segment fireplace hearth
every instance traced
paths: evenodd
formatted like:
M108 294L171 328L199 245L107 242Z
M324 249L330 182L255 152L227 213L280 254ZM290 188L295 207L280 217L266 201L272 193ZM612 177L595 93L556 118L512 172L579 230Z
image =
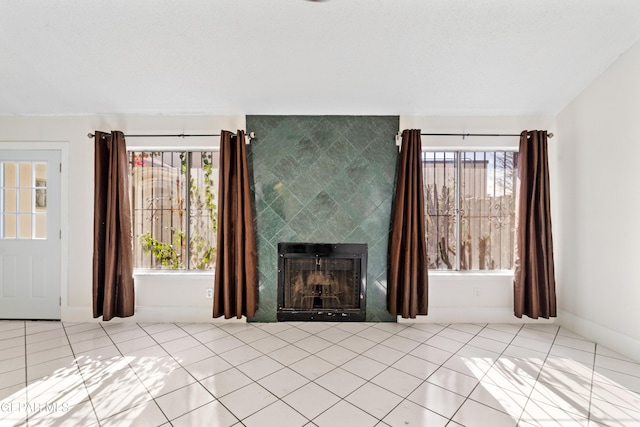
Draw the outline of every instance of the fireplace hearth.
M366 292L367 244L291 243L278 243L278 302L277 317L278 321L364 321L366 312Z

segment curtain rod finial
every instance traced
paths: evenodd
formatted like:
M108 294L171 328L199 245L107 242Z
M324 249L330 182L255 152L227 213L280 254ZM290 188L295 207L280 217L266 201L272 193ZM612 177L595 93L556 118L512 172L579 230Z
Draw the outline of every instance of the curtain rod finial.
M547 136L549 137L547 138L553 138L554 136L555 135L551 132L548 132Z
M91 133L89 133L88 132L87 137L91 139L95 137L95 135Z
M256 138L255 137L255 132L250 132L249 134L249 138L252 139Z

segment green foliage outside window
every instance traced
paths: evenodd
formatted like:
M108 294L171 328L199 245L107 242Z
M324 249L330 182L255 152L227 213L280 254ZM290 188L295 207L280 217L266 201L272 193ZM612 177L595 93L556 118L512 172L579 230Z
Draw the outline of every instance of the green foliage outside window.
M146 209L137 208L144 219L139 221L143 232L138 235L138 251L146 255L151 255L152 260L138 256L144 264L142 267L173 269L209 270L214 268L216 252L217 216L215 170L212 152L168 153L177 156L181 165L174 167L159 153L132 153L140 157L144 155L154 158L145 164L132 162L132 169L137 166L147 167L147 171L138 181L145 179L160 185L160 189L153 191L140 182L136 185L146 188L148 196L140 197L139 204L146 204ZM188 204L184 195L187 170L189 173ZM162 169L162 173L154 171L151 168Z

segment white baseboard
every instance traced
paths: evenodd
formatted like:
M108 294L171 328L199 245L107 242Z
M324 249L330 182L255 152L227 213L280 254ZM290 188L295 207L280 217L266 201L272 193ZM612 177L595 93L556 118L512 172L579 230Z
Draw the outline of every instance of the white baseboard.
M430 307L428 316L419 316L415 319L404 319L398 316L397 323L437 323L441 324L458 323L510 323L514 324L535 323L555 323L558 319L531 319L527 317L518 318L513 313L513 309L504 307Z
M561 321L561 325L571 331L591 341L595 342L623 355L633 360L640 362L640 340L629 336L608 328L592 321L582 318L561 310L559 314Z
M183 307L152 307L136 306L134 316L123 318L113 318L110 322L117 323L121 322L126 323L228 323L232 322L239 323L246 323L246 317L229 319L219 318L212 318L212 309L209 307L205 308ZM88 307L71 307L62 307L62 316L61 320L64 322L102 322L101 318L93 319L92 308Z

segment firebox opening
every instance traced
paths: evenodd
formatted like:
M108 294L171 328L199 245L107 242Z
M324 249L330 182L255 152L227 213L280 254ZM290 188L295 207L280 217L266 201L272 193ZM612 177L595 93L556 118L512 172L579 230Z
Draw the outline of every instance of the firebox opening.
M366 275L367 244L329 244L307 243L280 243L278 247L279 251L278 280L278 310L277 317L279 321L294 320L345 321L365 321Z

